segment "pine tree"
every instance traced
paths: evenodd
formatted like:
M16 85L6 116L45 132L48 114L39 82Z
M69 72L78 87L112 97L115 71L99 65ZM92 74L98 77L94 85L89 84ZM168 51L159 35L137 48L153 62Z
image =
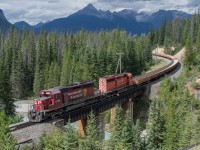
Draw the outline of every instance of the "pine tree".
M9 115L14 115L15 111L14 106L14 99L13 101L12 96L11 92L12 93L8 72L1 59L0 60L0 73L1 71L0 76L0 106L3 106L3 110L4 109L6 114Z
M121 107L116 106L115 108L116 110L115 114L116 113L112 126L111 132L111 136L108 142L108 148L111 150L117 149L121 147L120 146L122 139L122 130L123 126L122 111Z
M41 137L42 143L40 143L44 150L63 150L63 142L64 144L63 136L62 132L58 130L54 130L52 133L48 134L47 133L43 134L42 139Z
M128 112L130 111L126 112L125 118L123 126L121 133L121 141L119 141L125 150L126 149L131 149L132 145L132 140L133 136L130 134L132 131L132 127L131 129L132 125L132 122L130 112Z
M198 113L196 114L198 115L197 118L195 125L194 138L195 141L199 141L200 137L200 114Z
M193 57L194 58L193 48L193 44L191 36L188 36L186 44L186 48L184 61L184 65L189 69L192 64L193 66L193 59L194 61Z
M102 148L99 135L98 133L97 124L96 126L95 114L94 116L93 112L91 112L88 118L88 120L86 130L86 138L81 144L81 148L79 149L88 150L101 150Z
M165 132L163 116L162 118L160 110L159 105L158 105L156 100L154 100L151 105L150 110L149 124L148 134L147 145L147 149L157 149L161 148L163 140L164 140L164 136L163 138Z
M133 135L132 144L132 149L136 150L140 150L141 148L141 137L140 136L141 132L140 123L138 119L137 120L135 125L136 126L132 125L132 137Z
M35 40L34 33L32 30L29 34L29 32L23 33L22 41L21 42L21 46L22 58L23 70L24 82L24 86L26 91L22 94L25 96L30 96L28 95L32 94L33 88L33 84L35 68L36 53L35 46Z
M63 145L63 149L66 150L74 150L78 149L78 143L79 137L77 133L73 127L71 126L70 121L69 121L66 128L67 128L65 134L64 132L63 142L64 140Z
M5 150L14 150L15 148L16 141L12 136L10 132L8 117L5 115L4 111L0 110L0 149Z
M66 85L70 83L71 66L71 56L70 56L71 54L66 45L65 44L64 49L62 61L61 75L60 84L62 85Z
M16 86L15 87L11 87L13 88L13 92L16 94L12 95L16 98L21 98L23 97L25 92L27 92L24 84L25 78L23 67L23 63L22 52L19 48L18 54L18 58L16 70L17 71L15 75L16 79L15 77Z
M46 33L43 31L41 31L38 41L36 49L37 49L36 58L36 64L34 77L34 81L33 90L35 95L37 95L40 90L43 89L44 89L45 76L44 72L44 68L47 62L48 63L49 63L48 56L46 53L47 46Z
M17 31L13 29L12 31L11 29L11 42L12 56L12 60L11 73L10 77L12 88L12 96L16 98L21 98L22 94L22 90L23 88L22 81L24 81L20 78L22 78L23 71L22 64L22 54L20 50L20 45L19 36Z
M166 31L165 33L166 29L166 17L163 21L163 22L160 28L159 41L159 45L163 45L164 43L165 35Z
M182 122L182 128L181 135L179 141L179 145L180 147L184 147L190 144L190 142L192 138L191 134L192 135L191 120L190 116L187 116L185 121Z

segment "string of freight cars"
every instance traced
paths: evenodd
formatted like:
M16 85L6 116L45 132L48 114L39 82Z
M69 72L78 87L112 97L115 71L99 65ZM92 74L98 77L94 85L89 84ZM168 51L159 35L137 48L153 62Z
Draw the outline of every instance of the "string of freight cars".
M95 89L93 81L86 81L79 83L75 83L70 85L57 87L45 90L41 90L39 93L39 97L34 100L34 104L29 107L28 117L30 122L40 122L50 117L55 118L55 116L61 115L66 113L72 110L76 107L74 106L79 106L83 105L86 100L96 96L100 96L104 97L110 93L114 90L128 86L137 86L156 79L157 78L168 73L174 69L178 65L179 61L173 56L161 53L153 53L153 55L163 57L171 60L171 63L163 67L145 74L137 77L133 77L132 73L123 73L115 75L108 75L104 77L99 78L99 89Z

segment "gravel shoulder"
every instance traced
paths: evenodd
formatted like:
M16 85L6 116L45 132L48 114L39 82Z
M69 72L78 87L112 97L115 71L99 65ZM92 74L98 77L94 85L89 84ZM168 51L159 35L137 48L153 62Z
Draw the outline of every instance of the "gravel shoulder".
M19 143L29 139L31 139L35 142L38 143L39 141L39 137L41 137L44 132L49 133L53 132L56 128L52 123L41 123L39 124L38 124L25 128L18 130L12 132L12 134L17 141L17 143Z

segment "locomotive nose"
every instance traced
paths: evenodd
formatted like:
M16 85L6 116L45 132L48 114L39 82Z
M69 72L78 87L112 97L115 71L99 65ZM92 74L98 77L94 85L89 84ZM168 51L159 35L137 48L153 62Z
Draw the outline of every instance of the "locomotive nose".
M41 113L36 111L37 110L30 110L28 114L29 121L34 122L40 122L42 119L42 114Z

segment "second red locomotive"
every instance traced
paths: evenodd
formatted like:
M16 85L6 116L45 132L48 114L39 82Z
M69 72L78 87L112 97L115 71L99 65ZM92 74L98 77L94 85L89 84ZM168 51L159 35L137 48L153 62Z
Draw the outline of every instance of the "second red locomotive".
M124 74L114 75L110 75L103 77L99 79L99 89L101 93L106 93L113 90L120 88L125 86L134 84L133 75L130 73L122 73Z

